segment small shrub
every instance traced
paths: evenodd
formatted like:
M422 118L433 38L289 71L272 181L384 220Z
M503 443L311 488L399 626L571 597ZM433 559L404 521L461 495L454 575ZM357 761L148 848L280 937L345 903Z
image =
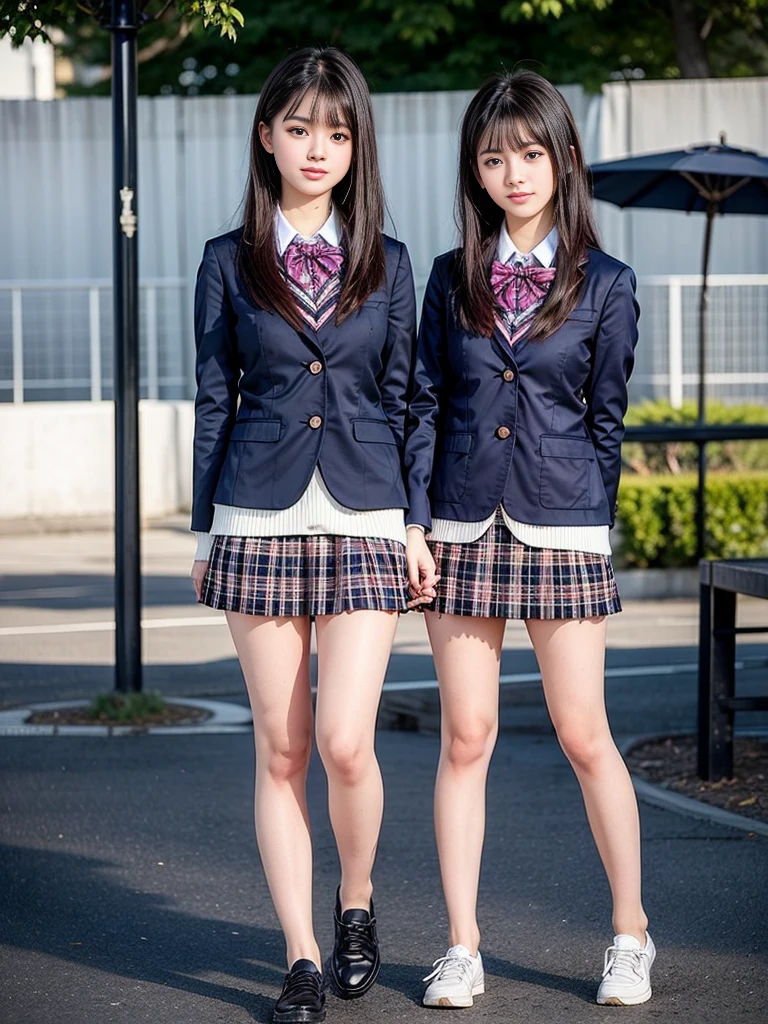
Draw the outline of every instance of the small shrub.
M697 479L693 474L679 475L668 474L663 476L625 475L620 484L618 518L621 534L619 553L629 567L683 567L696 565L696 503ZM734 474L709 474L706 483L707 514L705 552L707 557L720 558L762 557L768 554L768 472Z
M156 714L165 710L167 704L159 693L141 691L126 693L116 692L96 695L87 710L88 717L98 721L108 721L131 722L143 719L147 715Z
M625 472L641 475L695 473L697 466L697 445L689 443L651 443L625 442L622 453ZM706 445L708 467L714 472L735 472L759 470L768 470L768 440L712 442ZM668 401L658 400L630 407L624 420L627 426L667 424L674 425L694 425L697 421L697 405L690 401L684 402L682 409L674 409ZM720 402L709 401L707 405L707 422L714 424L768 424L768 408L754 405L726 405Z

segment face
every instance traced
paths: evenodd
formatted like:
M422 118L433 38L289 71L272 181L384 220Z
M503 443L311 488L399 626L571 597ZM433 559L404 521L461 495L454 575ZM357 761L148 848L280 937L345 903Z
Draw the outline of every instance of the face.
M477 178L492 199L505 213L507 220L531 221L534 217L551 215L556 184L554 166L547 150L537 143L529 143L518 149L490 149L481 144L477 158Z
M262 144L267 151L273 154L282 179L284 200L287 190L309 199L324 196L343 179L351 166L353 155L353 142L350 128L344 125L332 126L311 118L313 96L309 93L303 99L297 110L288 116L289 106L276 117L271 127L262 122L259 126L259 133Z

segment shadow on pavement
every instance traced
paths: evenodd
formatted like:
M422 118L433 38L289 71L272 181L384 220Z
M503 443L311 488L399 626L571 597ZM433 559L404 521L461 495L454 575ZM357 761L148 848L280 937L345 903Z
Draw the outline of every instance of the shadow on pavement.
M116 976L153 983L242 1007L257 1021L269 1021L275 996L259 993L259 986L280 987L284 976L282 935L275 930L189 915L173 908L172 899L163 894L129 890L107 876L111 868L120 869L108 861L30 848L0 845L0 876L13 881L6 892L1 918L4 943L12 949L34 951L71 964L73 981L79 966ZM195 978L195 974L231 976L232 984Z

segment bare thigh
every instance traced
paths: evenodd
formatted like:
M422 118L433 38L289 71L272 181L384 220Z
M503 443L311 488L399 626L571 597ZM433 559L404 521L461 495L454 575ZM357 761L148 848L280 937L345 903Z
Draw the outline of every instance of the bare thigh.
M281 751L288 759L304 750L311 741L312 717L309 664L310 646L310 621L308 617L265 618L228 611L227 619L243 672L254 721L254 730L257 748L263 743L273 750Z
M317 724L318 743L322 745L334 739L346 748L372 744L379 701L398 620L397 614L373 610L361 610L333 616L322 616L317 618L318 672Z
M541 671L545 697L550 715L561 742L567 743L571 736L589 740L607 732L608 726L604 694L604 670L606 635L606 619L601 617L590 619L558 620L528 620L526 624Z
M442 718L445 742L447 735L464 735L468 740L472 736L495 734L498 721L498 694L501 651L506 620L497 618L489 619L441 614L426 610L425 616L440 686Z

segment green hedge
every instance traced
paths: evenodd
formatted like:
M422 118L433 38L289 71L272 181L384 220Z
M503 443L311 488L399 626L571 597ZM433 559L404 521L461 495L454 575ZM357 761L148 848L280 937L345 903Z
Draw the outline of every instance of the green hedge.
M633 567L683 567L696 565L696 478L694 474L650 476L626 474L620 484L617 521L620 527L621 537L618 553L626 565ZM760 557L768 555L768 471L736 474L710 474L707 479L706 556L715 558L738 557Z
M625 473L654 474L669 472L676 474L693 473L697 470L697 445L684 443L627 443L623 445L622 456ZM707 459L709 470L734 472L768 470L768 439L754 441L712 442L707 445ZM697 422L697 408L694 402L686 401L681 409L673 409L668 401L659 400L630 407L625 418L626 426L654 425L659 424L692 425ZM707 422L714 424L768 424L768 408L755 405L727 405L710 400L707 404Z

